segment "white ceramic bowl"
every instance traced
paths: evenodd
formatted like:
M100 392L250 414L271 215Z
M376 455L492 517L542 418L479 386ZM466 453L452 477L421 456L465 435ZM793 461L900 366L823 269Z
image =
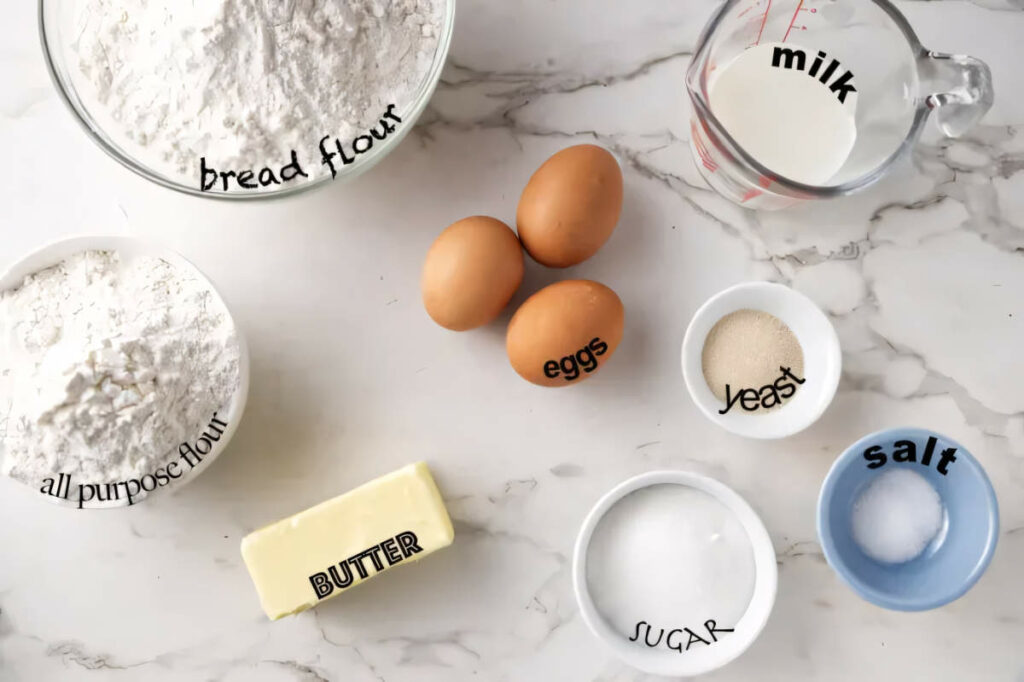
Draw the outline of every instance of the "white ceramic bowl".
M751 438L770 439L786 437L807 428L823 414L833 399L839 382L842 360L839 340L829 319L809 298L784 285L767 282L750 282L735 285L713 296L698 309L687 328L682 346L682 370L686 385L693 400L707 418L731 432ZM705 341L712 328L724 316L741 309L753 309L769 313L784 322L797 338L804 355L804 383L791 399L778 408L765 412L746 413L741 410L731 410L724 415L719 413L723 403L712 392L704 378L702 366L702 354Z
M746 501L730 488L715 479L685 471L654 471L626 480L604 495L589 512L580 529L574 549L572 574L574 589L581 615L591 631L617 657L628 665L648 673L669 676L692 676L705 673L725 665L740 655L756 640L766 623L774 604L777 587L776 555L769 535L759 517ZM733 513L748 535L754 555L755 583L750 603L731 634L711 646L696 648L683 654L662 648L655 649L639 646L615 630L599 612L590 593L587 577L587 556L592 535L604 515L622 498L642 488L663 484L672 484L688 486L711 495Z
M231 313L226 303L211 281L192 263L174 251L133 238L120 236L79 236L65 239L49 244L26 256L0 275L0 292L20 285L26 276L57 263L73 254L87 250L115 250L123 254L159 257L182 270L191 272L208 286L229 317ZM167 490L176 490L205 471L228 445L243 414L247 400L250 376L249 355L244 336L232 317L239 345L239 381L237 389L227 405L218 410L218 415L226 415L227 426L219 440L214 443L212 448L194 468L182 467L181 477L150 492L142 491L133 497L133 505ZM78 501L47 495L40 495L38 486L25 485L38 496L58 505L78 509ZM123 498L104 502L85 503L83 509L118 508L128 506L128 499ZM6 406L0 404L0 413L6 412ZM3 445L0 441L0 460L3 456Z

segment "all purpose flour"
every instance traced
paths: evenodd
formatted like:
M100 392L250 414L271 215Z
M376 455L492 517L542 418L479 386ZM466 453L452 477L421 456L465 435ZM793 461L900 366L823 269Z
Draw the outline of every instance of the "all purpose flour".
M201 155L217 168L247 169L286 164L293 150L314 150L325 135L347 140L368 131L392 103L404 114L433 62L444 17L445 0L76 0L74 45L84 100L106 131L148 165L191 186L198 182ZM302 165L311 178L330 171L309 154Z
M103 483L136 478L151 472L176 453L179 444L198 435L214 413L228 405L239 383L239 344L232 321L219 298L193 273L154 257L123 257L116 251L85 251L28 277L20 287L0 294L0 472L38 487L43 479L63 472L85 483Z

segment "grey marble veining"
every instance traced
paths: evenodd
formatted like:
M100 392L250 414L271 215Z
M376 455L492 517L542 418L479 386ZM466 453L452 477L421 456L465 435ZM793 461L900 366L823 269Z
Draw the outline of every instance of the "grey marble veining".
M713 475L739 490L761 514L777 546L779 599L765 633L745 655L708 680L1024 680L1024 590L1024 360L1024 90L1020 86L1024 5L1020 0L900 2L926 46L985 58L993 69L997 102L980 127L955 142L931 132L892 176L858 196L777 213L754 214L708 191L688 155L689 107L682 81L697 36L714 2L461 1L450 65L416 133L374 171L350 184L267 205L225 205L178 196L147 184L106 158L79 130L51 90L36 43L32 2L9 7L0 56L1 268L40 243L73 232L122 232L158 240L188 255L219 284L251 340L254 394L232 447L203 477L174 495L124 511L81 513L51 507L10 482L0 482L0 681L212 680L217 682L535 680L649 681L608 657L578 617L569 579L572 544L583 515L605 490L629 475L659 468L685 468ZM595 278L617 290L627 306L626 337L616 356L601 373L574 391L547 391L524 384L506 365L503 320L473 334L447 334L432 325L419 304L418 279L422 256L439 229L466 214L487 213L511 222L521 187L542 159L565 145L588 141L606 145L624 162L626 202L620 227L594 259L559 273L531 264L515 304L544 284L572 275ZM919 614L887 613L860 600L827 568L816 540L813 515L819 486L835 455L866 432L896 425L930 426L964 443L986 466L1000 499L1003 529L990 570L969 595L941 610ZM679 348L688 318L707 296L744 278L782 281L812 296L832 318L843 345L844 373L835 403L812 429L782 442L754 443L718 431L688 401L678 367ZM275 623L265 622L238 552L240 538L256 528L420 457L431 462L456 524L456 544L413 568L395 571L311 612Z

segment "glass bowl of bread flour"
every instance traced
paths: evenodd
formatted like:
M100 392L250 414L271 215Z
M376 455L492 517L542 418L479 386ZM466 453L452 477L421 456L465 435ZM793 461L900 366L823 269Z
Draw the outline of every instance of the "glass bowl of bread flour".
M76 509L128 507L168 490L174 490L202 473L226 449L244 412L249 387L249 358L245 341L221 295L197 268L177 253L133 238L114 236L85 236L58 241L29 254L0 275L0 474L24 484L29 492L58 505Z
M362 173L384 157L408 133L432 96L446 59L454 24L455 0L203 0L40 0L40 29L46 61L59 94L100 147L125 166L153 182L188 194L229 199L261 199L291 194Z

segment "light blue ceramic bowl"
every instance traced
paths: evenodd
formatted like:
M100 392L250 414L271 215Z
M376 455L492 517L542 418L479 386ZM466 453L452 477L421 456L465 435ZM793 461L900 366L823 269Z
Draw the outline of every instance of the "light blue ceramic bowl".
M817 527L820 542L829 565L863 598L885 608L904 611L917 611L937 608L962 596L974 585L987 568L996 546L999 526L997 500L989 479L976 459L959 444L943 436L923 429L897 428L868 435L851 446L835 461L822 486L818 504ZM910 468L925 477L937 491L944 505L944 527L921 555L903 564L883 564L865 555L853 540L851 528L851 511L860 493L874 478L893 467ZM897 462L893 458L894 445L899 441L914 442L915 462ZM865 451L877 445L886 457L884 465L869 469ZM937 470L943 453L951 447L956 461L947 461L945 476ZM930 437L935 439L928 466L923 464ZM870 454L877 464L880 451L872 450Z

